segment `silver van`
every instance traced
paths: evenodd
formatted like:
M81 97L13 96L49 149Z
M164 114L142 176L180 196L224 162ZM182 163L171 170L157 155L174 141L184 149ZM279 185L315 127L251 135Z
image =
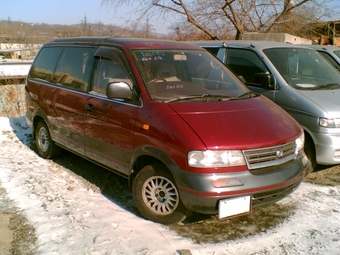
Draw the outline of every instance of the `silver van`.
M204 48L221 60L233 73L251 89L264 95L279 105L289 113L298 121L305 131L305 150L315 168L317 164L330 165L340 163L340 73L316 51L306 46L273 42L257 41L198 41L191 42Z
M335 46L331 45L309 45L309 47L317 51L323 56L335 67L340 71L340 47Z

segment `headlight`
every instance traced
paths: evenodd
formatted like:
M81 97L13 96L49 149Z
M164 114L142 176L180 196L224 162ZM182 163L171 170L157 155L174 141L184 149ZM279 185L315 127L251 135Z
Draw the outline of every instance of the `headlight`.
M319 118L319 126L327 128L340 128L340 118Z
M296 146L296 153L297 155L299 151L303 150L304 146L305 138L304 133L303 131L300 137L299 137L295 140Z
M206 168L215 167L223 167L236 166L245 165L245 160L241 151L235 150L209 150L205 151L190 151L188 154L188 162L189 166L194 167Z

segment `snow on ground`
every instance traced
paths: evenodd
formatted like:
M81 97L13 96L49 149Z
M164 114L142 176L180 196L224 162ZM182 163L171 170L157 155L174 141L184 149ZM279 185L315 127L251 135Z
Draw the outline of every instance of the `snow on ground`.
M202 242L198 243L168 227L145 220L138 215L109 199L96 189L89 185L80 177L53 161L40 158L29 146L31 142L28 135L32 132L27 126L23 117L16 119L1 117L0 122L0 190L6 190L6 196L19 208L24 212L30 224L34 226L37 239L36 246L36 254L92 254L96 255L113 254L136 254L140 255L175 254L180 254L180 250L190 250L193 255L254 254L340 254L340 186L323 186L303 182L296 192L278 203L283 206L290 204L296 206L294 212L281 223L257 234L233 240L222 240L218 242Z

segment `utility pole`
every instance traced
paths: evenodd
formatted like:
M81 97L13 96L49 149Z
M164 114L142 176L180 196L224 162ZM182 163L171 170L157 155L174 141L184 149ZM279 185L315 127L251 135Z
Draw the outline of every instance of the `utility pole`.
M83 30L83 35L87 35L87 18L85 13L84 17L84 21L82 22Z

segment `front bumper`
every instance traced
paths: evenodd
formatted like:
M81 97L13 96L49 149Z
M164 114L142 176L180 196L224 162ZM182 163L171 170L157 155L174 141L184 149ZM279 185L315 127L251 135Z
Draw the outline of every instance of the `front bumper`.
M316 159L318 164L324 165L328 165L339 164L340 162L340 134L333 134L318 133L314 134L314 140L316 152Z
M219 201L225 199L243 196L251 196L251 207L255 207L275 202L284 198L296 189L308 173L312 171L310 163L305 154L301 153L298 157L283 164L253 171L247 171L233 172L218 174L201 174L186 172L186 178L183 174L182 179L177 181L182 201L188 210L205 214L217 214ZM225 188L214 188L211 181L217 178L227 178L240 180L243 184L242 186L229 187Z

